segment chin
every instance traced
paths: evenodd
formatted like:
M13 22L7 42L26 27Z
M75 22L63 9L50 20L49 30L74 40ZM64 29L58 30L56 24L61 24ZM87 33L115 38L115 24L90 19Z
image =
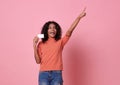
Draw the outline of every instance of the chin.
M55 34L54 36L50 35L49 36L49 37L54 38L55 38Z
M48 36L51 38L55 38L55 36Z
M55 36L50 37L53 38L55 38Z

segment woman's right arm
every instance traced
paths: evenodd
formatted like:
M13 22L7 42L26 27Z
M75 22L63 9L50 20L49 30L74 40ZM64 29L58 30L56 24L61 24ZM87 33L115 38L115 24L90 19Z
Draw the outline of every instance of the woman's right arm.
M36 36L33 40L33 44L34 52L34 56L37 64L41 64L40 63L41 59L40 61L40 56L38 52L37 44L39 40L40 39Z

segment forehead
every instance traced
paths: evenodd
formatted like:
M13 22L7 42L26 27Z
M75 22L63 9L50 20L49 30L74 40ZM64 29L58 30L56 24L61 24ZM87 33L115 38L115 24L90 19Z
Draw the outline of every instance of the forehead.
M54 26L56 25L52 23L48 25L50 26L48 27Z

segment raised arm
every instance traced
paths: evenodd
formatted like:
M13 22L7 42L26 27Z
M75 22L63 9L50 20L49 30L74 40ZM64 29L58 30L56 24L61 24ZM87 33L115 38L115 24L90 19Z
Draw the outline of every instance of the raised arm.
M75 20L70 27L66 33L67 36L70 37L73 31L81 19L82 18L86 15L86 11L85 13L86 8L83 8L85 9L81 12L83 13L80 13L80 14Z

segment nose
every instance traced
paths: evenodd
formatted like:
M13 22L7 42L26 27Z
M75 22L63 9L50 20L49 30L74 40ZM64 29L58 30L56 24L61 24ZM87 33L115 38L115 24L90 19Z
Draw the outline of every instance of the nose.
M55 31L55 28L50 29L53 31Z

